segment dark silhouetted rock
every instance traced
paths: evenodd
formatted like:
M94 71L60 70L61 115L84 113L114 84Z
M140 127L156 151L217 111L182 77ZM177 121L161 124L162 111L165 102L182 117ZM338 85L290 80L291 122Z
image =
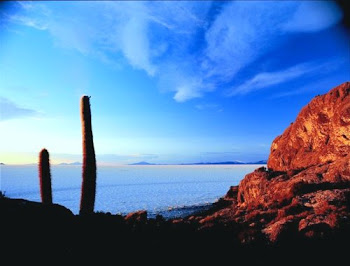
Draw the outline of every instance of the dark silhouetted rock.
M146 223L147 221L147 211L141 210L142 211L138 211L127 214L125 218L125 221L129 223Z

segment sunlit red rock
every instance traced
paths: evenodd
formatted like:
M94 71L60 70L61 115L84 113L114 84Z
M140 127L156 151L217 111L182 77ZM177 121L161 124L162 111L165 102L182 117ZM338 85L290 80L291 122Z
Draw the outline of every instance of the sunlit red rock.
M269 169L276 171L286 171L292 169L302 169L314 165L316 165L336 160L350 154L350 82L346 82L333 89L328 93L324 95L315 97L310 103L301 110L296 120L283 133L274 140L271 146L271 151L267 165Z
M300 113L294 123L286 129L284 133L273 141L267 169L262 167L247 175L240 183L238 187L231 187L223 200L231 203L200 219L200 226L204 228L216 226L222 224L226 225L233 222L239 225L240 231L237 237L244 243L255 240L261 232L270 242L279 242L285 240L309 238L324 238L350 227L350 82L346 82L324 95L315 97Z

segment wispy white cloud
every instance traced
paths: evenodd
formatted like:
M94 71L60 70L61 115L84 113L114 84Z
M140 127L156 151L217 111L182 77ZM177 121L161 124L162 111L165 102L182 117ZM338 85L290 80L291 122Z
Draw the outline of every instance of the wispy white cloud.
M320 88L327 89L333 88L345 81L341 78L337 78L330 80L326 78L321 78L320 80L309 82L301 86L297 86L295 85L291 87L289 85L288 90L282 90L274 94L269 97L270 99L274 99L288 97L308 93L313 94L318 91L319 93L320 89Z
M192 66L185 62L178 62L178 60L175 62L163 62L161 65L162 72L158 75L159 81L159 86L162 92L175 91L174 100L178 102L184 102L191 99L196 98L200 98L207 92L213 91L215 88L214 84L204 79L200 71L196 72L192 71Z
M297 9L291 17L282 27L283 30L294 32L314 32L326 29L330 27L339 22L343 15L341 9L337 6L335 2L331 1L301 1L298 6Z
M102 2L48 2L19 4L22 8L17 12L8 16L8 21L46 31L51 34L56 45L66 48L74 49L87 56L93 56L105 62L118 65L128 64L136 69L145 71L149 76L157 79L162 91L172 91L174 100L182 102L195 98L203 97L207 92L224 87L235 78L237 73L250 65L260 57L280 45L281 36L288 33L321 31L337 23L341 18L342 14L334 5L320 1L235 1L219 3L207 1L199 3L194 1L164 1L146 2L142 1ZM251 92L246 86L255 85L261 88L300 76L305 69L300 65L296 68L258 74L254 78L243 83L232 95ZM272 81L276 77L282 81Z
M2 97L0 97L0 121L4 121L6 120L19 118L26 117L34 117L39 115L40 113L37 111L33 109L21 107L12 101L6 98Z
M206 56L203 65L207 70L207 75L216 77L220 80L225 81L231 80L238 71L252 62L259 56L265 53L275 45L277 41L278 32L276 30L277 26L284 22L286 18L285 13L290 14L294 6L289 3L254 1L233 1L225 6L205 34L206 42L205 54Z
M39 30L45 30L47 29L47 25L45 22L41 22L35 19L31 19L31 18L24 16L14 15L10 17L11 20L18 23L22 24L29 27L32 27Z
M175 96L174 94L174 99L179 102L183 102L193 98L197 98L202 96L203 90L202 91L203 86L200 80L195 80L195 79L188 82L188 81L183 84L179 86L175 87L176 91Z
M145 70L150 76L154 76L156 72L156 67L151 61L150 52L150 43L148 38L147 29L147 21L135 17L127 21L125 25L121 31L121 48L125 56L133 67Z
M298 78L310 75L317 74L326 74L334 70L338 67L343 64L343 61L338 59L333 58L333 59L327 62L323 62L317 61L302 63L282 70L271 72L264 72L256 74L255 76L247 80L239 86L234 87L227 91L226 95L228 96L243 95L248 93L288 82Z
M239 94L244 94L264 88L286 82L311 72L315 70L315 66L311 66L310 64L301 64L283 70L281 71L260 73L256 75L252 78L246 81L242 84L237 87L230 90L227 94L229 96L233 96Z
M38 4L36 3L34 4L30 2L23 2L19 1L14 4L18 5L19 12L14 13L2 12L1 14L1 18L4 22L8 21L30 27L32 27L38 30L48 30L47 19L51 12L45 5ZM32 13L37 14L41 14L38 16L31 16Z

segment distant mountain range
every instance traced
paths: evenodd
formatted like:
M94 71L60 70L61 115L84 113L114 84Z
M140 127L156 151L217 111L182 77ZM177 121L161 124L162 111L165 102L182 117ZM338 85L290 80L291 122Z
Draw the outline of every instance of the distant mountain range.
M267 160L259 160L261 161L251 162L234 161L216 162L207 162L189 163L171 164L159 164L149 163L144 161L128 164L131 165L237 165L256 164L266 164L267 162Z
M155 165L157 164L150 163L143 161L139 162L130 164L128 165Z
M228 165L237 164L241 165L248 164L266 164L267 162L267 160L259 160L261 161L251 162L234 161L217 162L207 162L193 163L189 165Z
M61 163L58 165L82 165L82 163L80 162L75 162L71 163Z

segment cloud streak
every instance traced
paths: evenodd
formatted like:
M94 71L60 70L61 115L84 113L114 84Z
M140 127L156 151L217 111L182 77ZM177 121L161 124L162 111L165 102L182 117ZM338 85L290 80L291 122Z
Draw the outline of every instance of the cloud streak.
M342 17L342 12L338 6L334 2L330 1L301 1L296 10L289 20L283 26L283 30L294 32L316 32L327 28L337 23Z
M287 82L291 80L305 75L320 68L308 63L307 63L298 65L285 69L281 71L271 72L266 72L260 73L256 75L252 78L246 81L242 84L237 87L232 89L227 95L230 96L234 96L239 94L243 95L248 93L268 87Z
M21 107L16 104L10 100L6 98L2 97L0 97L0 121L2 121L19 118L26 117L34 117L39 115L39 112L33 109L32 109Z
M264 72L256 74L255 76L247 80L242 84L227 91L226 95L228 96L243 95L266 88L272 87L281 84L303 77L319 74L326 74L334 70L343 64L343 61L338 61L334 59L326 62L315 61L303 63L281 70L272 72Z

